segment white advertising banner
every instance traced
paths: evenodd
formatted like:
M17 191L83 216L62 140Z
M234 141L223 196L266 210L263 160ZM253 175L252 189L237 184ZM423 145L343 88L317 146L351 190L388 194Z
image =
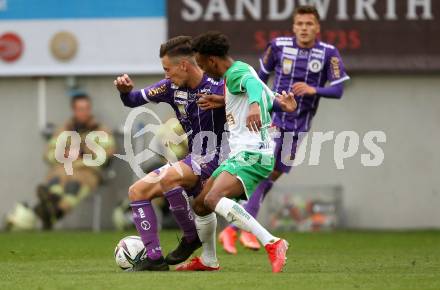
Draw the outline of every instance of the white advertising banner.
M162 69L159 58L159 47L166 37L166 28L165 9L163 1L143 0L144 1L128 0L123 1L123 6L120 2L112 1L91 1L81 0L73 1L39 0L0 0L0 76L28 76L117 74L123 72L138 74L161 73Z

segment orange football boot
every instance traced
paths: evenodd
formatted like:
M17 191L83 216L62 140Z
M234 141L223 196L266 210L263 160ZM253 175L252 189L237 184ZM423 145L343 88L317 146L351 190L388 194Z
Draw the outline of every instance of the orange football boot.
M215 267L211 267L204 265L200 257L196 257L187 262L176 266L175 270L178 271L217 271L221 268L219 266Z
M235 245L237 238L237 234L235 230L232 227L228 226L219 234L219 242L222 244L225 251L230 254L237 254L237 250Z
M272 266L272 272L277 273L282 271L287 259L286 254L289 245L288 242L283 239L279 239L279 240L273 243L269 244L266 245L265 248L268 254L268 257Z

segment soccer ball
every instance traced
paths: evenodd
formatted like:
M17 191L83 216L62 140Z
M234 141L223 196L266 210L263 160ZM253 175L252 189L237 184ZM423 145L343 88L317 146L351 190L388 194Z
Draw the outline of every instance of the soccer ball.
M146 258L146 250L139 236L128 236L120 240L115 249L114 254L116 263L121 269L126 270L132 269L135 264L142 260Z

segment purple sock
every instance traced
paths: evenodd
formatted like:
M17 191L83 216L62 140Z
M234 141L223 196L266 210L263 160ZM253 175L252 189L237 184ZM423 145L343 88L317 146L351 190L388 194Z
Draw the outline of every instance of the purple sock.
M159 240L157 226L157 221L155 213L150 201L146 200L133 202L132 201L131 205L133 216L133 221L142 240L145 246L147 253L148 258L155 260L162 257L162 253Z
M266 179L259 184L249 200L247 202L244 207L246 211L250 214L255 218L257 217L260 207L267 193L269 192L273 185L273 181L269 179ZM230 226L237 231L239 229L233 225Z
M170 209L177 223L182 231L185 238L187 242L191 242L197 239L198 236L194 219L188 197L187 195L181 187L177 187L165 193L165 197L166 197L170 205Z

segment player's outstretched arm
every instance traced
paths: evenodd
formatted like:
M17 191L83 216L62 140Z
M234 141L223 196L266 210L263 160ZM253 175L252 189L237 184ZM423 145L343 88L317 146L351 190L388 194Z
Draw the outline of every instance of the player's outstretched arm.
M220 95L210 94L198 94L199 98L197 102L198 106L203 110L206 110L220 108L225 106L225 100L224 96Z
M133 90L134 86L134 84L130 77L126 74L122 74L124 75L119 76L114 80L114 84L118 90L121 94L128 94Z
M339 83L339 84L327 86L328 87L317 87L316 90L318 95L328 98L339 99L342 97L344 91L344 87L343 83Z
M323 97L332 98L338 99L342 97L343 93L343 84L341 83L325 87L313 87L303 82L298 82L293 85L292 88L293 93L298 96L313 96L317 94Z
M134 83L131 79L127 74L123 74L123 75L117 77L114 81L114 85L117 89L119 91L121 100L125 106L133 108L141 105L145 104L145 102L140 92L138 91L133 92L134 84Z
M169 79L164 79L156 83L146 87L140 90L133 90L134 84L127 74L124 74L116 79L114 82L115 87L117 88L120 93L120 97L125 106L133 108L143 105L150 102L157 103L161 102L165 102L169 103L173 98L170 89L170 83Z

